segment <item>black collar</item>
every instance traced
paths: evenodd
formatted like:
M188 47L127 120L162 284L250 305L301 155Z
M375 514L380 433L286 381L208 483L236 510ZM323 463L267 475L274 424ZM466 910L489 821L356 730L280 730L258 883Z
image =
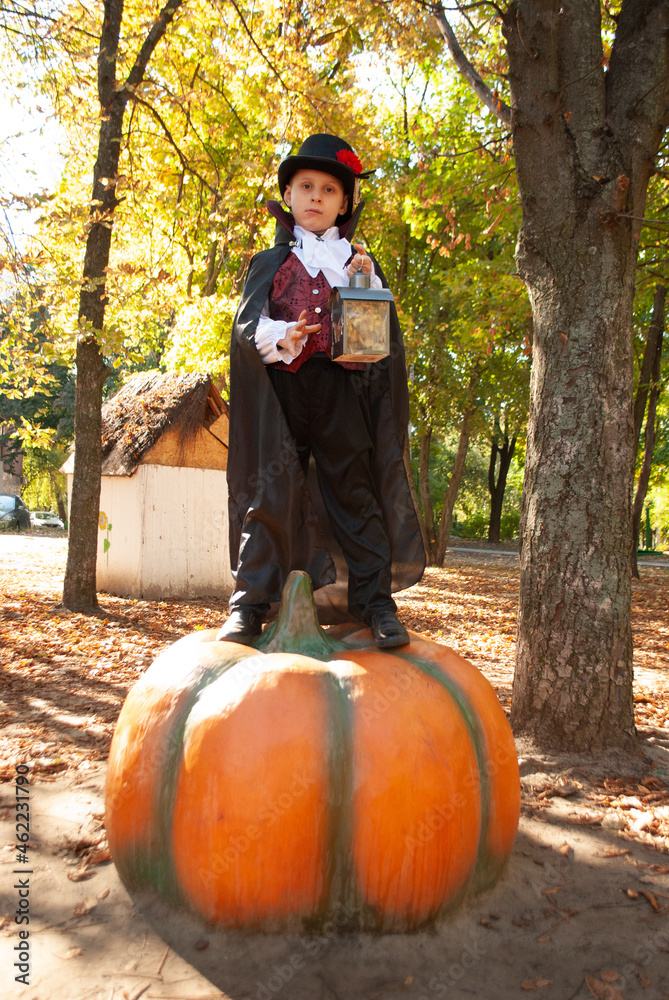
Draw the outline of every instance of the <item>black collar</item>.
M275 245L291 243L294 239L294 228L296 224L293 215L289 212L277 201L269 200L266 205L269 212L276 220L275 237ZM350 219L349 219L339 227L340 238L351 240L356 229L364 204L361 200Z

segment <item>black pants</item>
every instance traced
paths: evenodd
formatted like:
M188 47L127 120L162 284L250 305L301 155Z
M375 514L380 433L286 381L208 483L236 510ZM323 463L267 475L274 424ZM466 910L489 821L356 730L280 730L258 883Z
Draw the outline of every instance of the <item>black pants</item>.
M268 373L292 434L299 459L306 478L310 455L314 457L319 485L334 537L342 549L349 571L348 598L350 612L365 620L374 612L397 609L391 595L391 556L389 540L371 469L372 443L369 412L361 373L345 369L325 358L313 358L304 363L296 373L268 367ZM252 535L245 545L245 555L256 561ZM238 581L244 577L243 558L237 572ZM230 605L235 606L234 594Z

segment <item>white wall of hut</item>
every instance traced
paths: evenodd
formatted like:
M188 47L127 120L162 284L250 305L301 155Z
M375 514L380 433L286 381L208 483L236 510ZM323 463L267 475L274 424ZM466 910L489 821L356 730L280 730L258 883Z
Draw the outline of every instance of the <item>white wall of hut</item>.
M112 530L100 528L98 538L97 579L99 590L121 595L151 599L228 595L232 588L228 542L227 485L225 473L218 470L160 466L141 464L132 477L103 477L100 508ZM109 541L109 547L104 551L104 539Z
M233 588L229 554L226 465L227 449L206 430L201 430L184 455L182 447L169 430L146 455L131 475L102 475L97 560L97 589L115 595L157 600L163 599L229 595ZM68 477L68 493L71 497L72 473Z

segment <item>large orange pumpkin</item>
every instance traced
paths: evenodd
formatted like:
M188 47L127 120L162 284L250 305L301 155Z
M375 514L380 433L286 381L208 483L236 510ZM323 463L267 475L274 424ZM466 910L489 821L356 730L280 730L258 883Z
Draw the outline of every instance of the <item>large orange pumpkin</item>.
M215 630L188 635L161 655L131 691L122 710L111 748L106 795L106 820L111 854L128 889L157 889L175 906L188 908L209 923L260 930L321 927L330 919L345 928L402 931L422 927L471 891L492 883L501 871L514 843L520 804L518 765L511 731L492 687L470 663L448 648L411 634L411 644L389 653L377 650L367 629L348 624L324 631L317 623L308 576L295 573L288 580L277 622L262 634L256 648L215 641Z

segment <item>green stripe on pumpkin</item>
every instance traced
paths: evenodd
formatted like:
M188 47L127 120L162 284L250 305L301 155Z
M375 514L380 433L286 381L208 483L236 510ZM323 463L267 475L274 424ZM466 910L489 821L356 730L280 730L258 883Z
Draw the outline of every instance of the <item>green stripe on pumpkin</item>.
M126 884L132 889L141 890L151 887L160 892L176 907L191 909L180 888L174 869L172 847L172 830L177 778L183 754L183 738L190 713L205 689L220 676L240 661L255 654L255 650L243 651L228 644L225 663L220 662L220 644L194 643L187 637L168 649L169 658L173 658L181 642L191 655L193 646L198 646L198 657L189 669L196 675L199 667L203 670L173 721L168 750L166 750L160 785L157 791L153 812L156 824L156 842L146 850L134 850L132 854L124 853L114 860ZM158 657L151 669L160 669L162 657Z
M324 924L335 919L339 929L354 929L359 922L355 900L355 879L353 869L352 846L353 748L353 729L350 696L350 678L332 671L323 675L330 709L329 744L329 839L326 890L317 916L304 927L308 930L322 930ZM328 666L336 665L336 661L329 661Z
M488 845L491 815L491 785L488 756L485 747L486 735L478 717L464 692L447 673L428 661L422 660L418 654L405 653L400 649L395 651L398 657L405 660L439 683L449 693L456 703L470 732L476 755L481 793L481 825L475 866L466 886L467 893L480 890L489 880L492 867L498 872L503 867L488 849Z

